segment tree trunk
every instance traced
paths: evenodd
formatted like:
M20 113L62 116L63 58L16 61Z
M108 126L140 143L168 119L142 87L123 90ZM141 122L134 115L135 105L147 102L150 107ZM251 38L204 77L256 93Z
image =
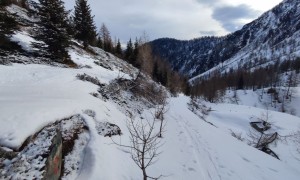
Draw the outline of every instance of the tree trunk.
M146 169L144 168L142 169L143 173L143 180L147 180L147 176Z
M163 120L161 120L160 127L159 136L157 137L162 138L162 134L163 124Z

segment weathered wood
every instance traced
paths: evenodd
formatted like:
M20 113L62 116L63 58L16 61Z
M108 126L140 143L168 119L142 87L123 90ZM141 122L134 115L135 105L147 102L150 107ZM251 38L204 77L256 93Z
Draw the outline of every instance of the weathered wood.
M265 131L269 130L271 128L270 124L264 121L261 122L261 121L257 122L250 122L250 125L256 130L261 133L263 133ZM260 125L261 127L258 126Z

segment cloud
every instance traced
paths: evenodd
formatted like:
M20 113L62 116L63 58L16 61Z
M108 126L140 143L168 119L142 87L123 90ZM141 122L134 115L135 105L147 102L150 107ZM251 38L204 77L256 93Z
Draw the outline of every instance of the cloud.
M151 40L163 37L170 37L178 39L191 39L199 37L203 34L198 33L201 31L215 30L223 34L227 33L225 32L218 22L214 21L211 16L211 8L206 7L201 4L202 0L150 0L115 0L111 1L101 0L90 0L87 2L91 5L92 13L95 17L95 22L98 27L104 22L109 29L113 38L116 37L121 39L124 43L131 38L142 35L145 30L149 35ZM64 0L67 9L73 9L74 5L74 0ZM209 4L219 0L204 0L203 3Z
M245 21L253 19L257 17L260 13L259 11L255 10L244 4L242 4L237 6L227 5L214 8L213 12L212 17L216 20L221 24L223 28L230 32L235 31L241 28L241 26L245 24Z
M113 0L109 1L105 0L87 0L91 7L95 22L98 27L104 22L109 29L113 38L115 37L120 38L122 43L126 43L130 38L134 38L141 35L145 30L149 35L151 40L163 37L169 37L179 39L191 39L203 36L209 36L213 35L220 36L236 30L244 24L257 17L260 14L255 10L249 7L249 3L246 5L238 5L236 4L242 1L244 3L260 0L175 0ZM64 0L67 9L73 9L75 0Z
M208 7L213 7L217 5L220 1L221 0L197 0L201 5L210 6Z
M218 33L218 31L200 31L200 34L203 36L216 36Z

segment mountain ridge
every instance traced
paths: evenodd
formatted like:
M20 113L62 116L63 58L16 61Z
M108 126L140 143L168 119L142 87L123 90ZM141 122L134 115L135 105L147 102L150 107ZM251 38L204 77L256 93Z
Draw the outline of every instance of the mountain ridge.
M234 59L240 63L240 66L249 66L244 68L248 69L253 66L264 63L262 62L257 62L262 60L266 62L278 60L284 60L282 56L286 56L285 59L295 59L300 56L299 50L300 48L300 44L296 41L299 37L300 23L300 2L295 0L285 0L270 10L264 13L257 19L243 26L242 29L221 37L203 37L187 41L183 41L166 38L157 39L151 42L150 43L155 54L160 56L170 63L173 68L183 74L191 78L203 73L219 65L220 63L223 69L224 64L222 63L230 62ZM225 70L228 70L236 67L229 67ZM288 50L284 48L288 46ZM239 56L239 60L235 59Z

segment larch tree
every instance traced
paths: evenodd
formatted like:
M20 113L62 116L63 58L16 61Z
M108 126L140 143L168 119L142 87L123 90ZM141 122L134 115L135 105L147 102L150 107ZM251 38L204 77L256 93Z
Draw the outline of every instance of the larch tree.
M32 43L32 45L40 50L41 55L53 59L58 62L63 63L69 63L70 61L69 56L67 50L70 44L70 37L67 31L68 23L67 24L68 14L65 10L64 6L64 2L61 0L39 0L39 3L37 7L40 20L38 23L39 27L35 28L35 38L40 42L36 43Z
M108 52L112 52L113 46L112 40L110 34L110 33L108 29L104 23L101 26L99 33L99 39L103 40L102 41L102 45L104 50Z
M83 44L85 48L90 44L91 45L96 45L97 38L96 27L94 23L93 16L91 15L91 11L90 7L87 2L87 0L76 0L75 10L74 15L75 38L81 41L83 41Z
M143 72L149 74L147 75L152 75L153 67L153 60L152 49L150 45L146 43L145 43L140 46L139 47L138 51L137 62Z

